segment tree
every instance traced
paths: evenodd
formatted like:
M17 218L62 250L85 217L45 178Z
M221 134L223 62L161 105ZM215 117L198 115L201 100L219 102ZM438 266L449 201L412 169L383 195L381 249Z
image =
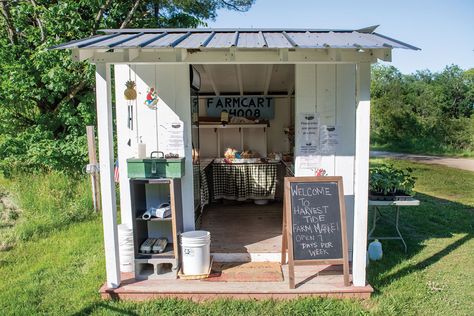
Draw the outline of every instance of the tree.
M49 50L47 48L70 40L87 37L96 33L100 28L169 27L196 27L216 18L218 9L245 11L249 9L255 0L58 0L0 0L0 170L7 173L13 170L21 169L30 171L43 169L80 170L85 163L86 153L86 144L84 127L95 122L93 66L85 62L80 63L71 61L69 51Z
M399 149L436 152L474 150L474 70L465 71L452 64L439 73L433 73L427 70L419 71L413 74L403 75L395 67L379 66L374 66L372 70L372 115L371 119L372 135L372 141L378 144L389 145Z

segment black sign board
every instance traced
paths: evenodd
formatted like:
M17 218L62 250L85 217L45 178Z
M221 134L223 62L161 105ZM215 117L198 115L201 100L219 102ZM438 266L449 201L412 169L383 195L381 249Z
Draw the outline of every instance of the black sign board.
M290 280L290 288L294 288L294 266L300 264L344 264L344 284L349 286L348 267L348 256L346 226L346 219L344 199L342 177L294 177L285 179L285 208L283 226L282 265L286 260L286 250L288 249Z

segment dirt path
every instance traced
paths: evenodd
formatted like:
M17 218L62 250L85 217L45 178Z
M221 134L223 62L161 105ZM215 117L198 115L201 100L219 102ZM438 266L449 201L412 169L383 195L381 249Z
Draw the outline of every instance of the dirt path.
M437 164L444 165L450 167L474 172L474 159L464 158L453 158L438 156L434 156L411 154L398 153L379 151L371 151L369 156L376 158L388 158L409 160L422 163L433 164Z

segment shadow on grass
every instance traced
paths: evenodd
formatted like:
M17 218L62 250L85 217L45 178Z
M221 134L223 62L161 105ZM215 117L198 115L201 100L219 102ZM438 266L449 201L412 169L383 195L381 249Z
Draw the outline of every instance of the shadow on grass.
M468 205L458 203L424 194L417 193L414 197L420 201L420 206L414 207L401 207L399 227L408 247L407 252L403 252L403 246L400 240L383 240L384 258L379 262L371 262L368 268L368 281L374 288L374 296L380 295L383 287L413 273L423 270L441 260L474 237L474 208ZM438 239L446 244L446 239L454 237L456 235L465 235L426 258L390 273L386 274L397 265L411 259L424 250L426 242L433 239ZM393 224L383 221L379 221L375 232L380 236L396 236ZM395 219L395 209L391 207L384 207L384 215ZM369 212L369 217L373 216L372 208ZM369 222L369 231L372 222L370 217Z
M92 304L84 308L78 312L71 315L76 316L89 315L98 310L101 309L105 310L112 313L116 315L123 315L138 316L139 314L125 309L119 308L115 306L111 306L110 301L102 301L104 302L100 302Z

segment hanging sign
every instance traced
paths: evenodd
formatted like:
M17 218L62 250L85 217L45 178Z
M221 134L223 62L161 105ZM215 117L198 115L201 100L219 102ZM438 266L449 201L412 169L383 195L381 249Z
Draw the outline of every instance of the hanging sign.
M320 147L321 153L326 155L335 154L336 150L336 145L338 144L339 140L338 132L339 128L334 125L321 125L320 130Z
M228 112L230 116L249 117L260 119L274 119L274 98L266 96L219 96L217 97L211 97L206 99L206 103L207 115L210 117L220 117L222 111Z
M298 128L296 132L296 156L306 156L315 155L319 153L319 144L320 122L319 113L299 113L298 118L299 122L297 123Z
M158 131L159 149L161 151L166 155L171 154L176 154L180 157L184 157L184 125L180 120L175 122L167 122L159 125Z
M294 267L298 265L319 264L343 264L344 285L349 286L348 245L346 227L346 216L344 198L342 177L285 177L283 230L282 237L282 264L286 263L286 255L288 251L289 277L290 288L295 288Z
M297 117L298 122L297 123L295 147L295 153L296 157L295 164L296 170L298 175L314 175L314 171L321 167L320 144L319 133L320 135L320 117L318 113L312 112L305 113L299 113Z

